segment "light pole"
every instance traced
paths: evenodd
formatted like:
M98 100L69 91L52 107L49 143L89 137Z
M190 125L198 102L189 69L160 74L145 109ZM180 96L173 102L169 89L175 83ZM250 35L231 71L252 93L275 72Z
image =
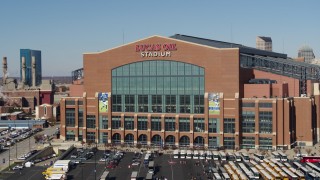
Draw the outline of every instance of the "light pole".
M31 133L30 135L31 132L29 130L29 139L28 137L29 141L29 153L31 150L31 146L30 141ZM28 129L30 129L29 120L31 119L28 119Z
M16 144L16 160L17 158L17 148L18 144L16 140L14 143ZM16 119L15 121L14 119L15 129L17 129L16 126L16 121L15 123Z
M9 148L9 160L8 158L9 166L9 171L10 169L10 145Z
M96 158L96 153L94 153L95 160L94 158L95 162L95 167L94 171L95 175L95 180L97 179L96 175L97 175L96 171L97 167ZM97 142L95 142L95 147L97 150Z
M107 142L105 142L105 152L104 156L105 164L105 168L103 169L106 169L107 164L106 151Z
M299 142L299 153L301 157L301 142ZM300 141L301 141L303 136L301 135L299 136L298 136Z

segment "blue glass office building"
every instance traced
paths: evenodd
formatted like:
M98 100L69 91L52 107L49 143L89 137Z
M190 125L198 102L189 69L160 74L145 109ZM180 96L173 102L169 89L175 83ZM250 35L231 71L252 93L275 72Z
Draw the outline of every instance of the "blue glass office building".
M32 86L32 56L35 56L36 66L36 85L40 85L41 83L42 76L41 59L41 51L37 50L25 49L20 49L20 76L22 80L22 57L25 57L26 65L26 85Z

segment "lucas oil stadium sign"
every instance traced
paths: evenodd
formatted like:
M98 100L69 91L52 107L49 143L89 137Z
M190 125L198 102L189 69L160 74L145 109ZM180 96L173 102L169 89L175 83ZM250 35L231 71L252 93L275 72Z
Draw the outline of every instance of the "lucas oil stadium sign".
M173 51L177 51L177 48L176 44L173 44L167 43L165 44L146 44L136 45L136 52L140 52L141 57L171 57L171 52Z

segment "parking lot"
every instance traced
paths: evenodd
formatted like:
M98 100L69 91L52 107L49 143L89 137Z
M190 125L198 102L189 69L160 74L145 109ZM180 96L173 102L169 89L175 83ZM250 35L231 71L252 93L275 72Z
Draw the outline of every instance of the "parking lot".
M307 179L312 175L320 176L320 168L317 163L316 165L319 169L312 167L306 163L301 163L301 167L297 167L293 161L283 162L275 163L274 159L268 158L269 160L260 161L260 160L251 155L251 162L246 162L227 159L226 161L207 159L199 159L175 157L171 154L153 153L146 163L146 154L152 153L146 151L132 152L124 152L116 150L97 150L93 155L79 161L77 160L90 152L91 154L92 149L84 149L80 150L74 149L65 159L73 162L68 173L68 179L72 179L76 180L81 179L92 180L99 179L105 170L109 171L109 178L122 180L131 179L133 172L137 172L136 179L145 179L150 168L149 162L154 161L154 173L152 169L153 179L197 179L201 180L210 179L215 179L214 173L221 175L224 171L230 175L234 174L240 177L239 173L248 176L241 166L241 162L250 171L252 167L266 169L270 169L280 174L277 170L285 171L287 168L290 173L298 175L298 173ZM45 179L42 173L49 166L37 166L37 165L30 168L26 168L5 173L1 175L0 179L12 179L17 180L36 179L38 180ZM258 179L262 178L261 171L259 170L260 177ZM301 172L306 169L309 171L307 172ZM231 171L230 171L226 168L231 168Z

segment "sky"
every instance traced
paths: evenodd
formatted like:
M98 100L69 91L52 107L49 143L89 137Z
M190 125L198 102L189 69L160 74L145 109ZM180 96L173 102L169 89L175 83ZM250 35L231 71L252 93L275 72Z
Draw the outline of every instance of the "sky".
M297 57L298 50L302 45L307 45L313 48L316 57L320 57L320 0L270 0L266 1L250 0L227 0L223 1L213 0L203 0L199 1L189 0L160 0L156 1L146 0L96 0L92 1L84 0L56 0L52 1L36 0L12 0L0 2L0 57L7 57L9 76L14 77L20 77L19 63L20 49L42 50L42 76L71 76L72 71L82 67L83 61L83 53L101 51L154 35L169 36L176 34L182 34L228 42L238 43L255 48L255 36L270 36L273 41L273 51L288 54L289 57Z

